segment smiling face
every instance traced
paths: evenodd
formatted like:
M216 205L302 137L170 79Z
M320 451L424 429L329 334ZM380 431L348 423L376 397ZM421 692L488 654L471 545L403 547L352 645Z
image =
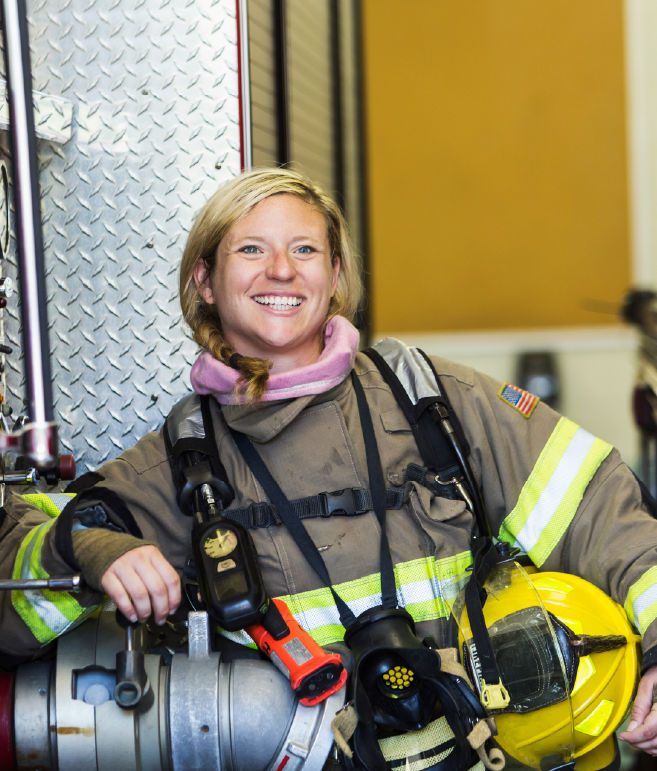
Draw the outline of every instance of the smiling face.
M224 337L231 347L242 355L268 359L273 362L272 372L284 371L315 362L323 349L323 328L331 298L335 292L340 266L339 256L331 257L325 217L315 207L295 195L277 194L264 199L232 227L219 244L215 266L209 276L203 263L198 263L193 274L203 301L216 305Z

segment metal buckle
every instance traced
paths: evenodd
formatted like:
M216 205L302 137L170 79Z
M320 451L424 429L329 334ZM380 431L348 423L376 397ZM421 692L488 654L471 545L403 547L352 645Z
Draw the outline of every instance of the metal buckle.
M322 501L320 517L328 517L334 514L352 515L356 513L356 506L355 497L352 489L344 489L336 491L319 493L319 496Z

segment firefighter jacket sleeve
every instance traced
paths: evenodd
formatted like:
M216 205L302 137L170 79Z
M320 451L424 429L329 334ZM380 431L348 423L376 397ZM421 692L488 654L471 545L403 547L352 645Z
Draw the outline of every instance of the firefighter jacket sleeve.
M452 365L441 379L470 447L470 461L481 488L493 532L507 542L527 553L537 568L575 573L603 589L624 607L629 619L643 636L644 668L657 663L657 524L651 502L633 474L610 445L531 397L528 403L521 404L515 391L481 374ZM445 363L436 359L437 370L445 372Z
M0 650L5 661L11 663L11 656L23 659L37 656L60 635L82 622L102 601L100 582L104 572L114 560L135 547L151 543L157 545L171 559L169 545L177 541L178 533L171 535L164 521L171 505L172 481L160 434L149 434L123 456L104 465L99 472L83 476L73 484L76 495L10 495L3 510L3 519L0 525L0 564L3 577L24 578L44 578L81 573L84 587L78 592L56 592L35 590L0 592Z
M73 532L72 539L73 551L76 563L78 564L87 585L97 591L102 592L101 579L105 572L112 564L117 559L130 550L150 543L126 533L118 533L99 528L86 528Z
M190 540L192 520L181 513L176 502L176 493L162 434L160 431L147 434L133 447L123 452L118 458L108 461L98 471L76 480L75 487L77 495L58 517L56 539L60 554L71 554L74 561L79 562L85 576L93 585L98 586L99 578L113 560L138 545L151 544L157 546L168 561L181 573L191 551ZM92 531L105 530L122 538L106 538L101 542L96 532L88 532L84 537L76 536L80 530ZM80 546L73 541L81 537Z
M86 588L76 592L64 592L25 590L1 591L0 599L0 665L5 668L42 654L53 640L83 620L95 609L102 598L99 594ZM24 579L44 579L75 575L79 566L70 562L61 555L55 544L55 526L58 507L50 498L59 496L34 495L23 497L11 494L0 514L0 570L3 578Z

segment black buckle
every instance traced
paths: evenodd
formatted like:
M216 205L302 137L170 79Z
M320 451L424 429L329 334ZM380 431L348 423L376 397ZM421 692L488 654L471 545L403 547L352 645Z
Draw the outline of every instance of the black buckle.
M334 514L352 515L356 514L356 503L354 493L352 489L344 489L336 491L319 493L319 497L321 501L321 517L328 517Z

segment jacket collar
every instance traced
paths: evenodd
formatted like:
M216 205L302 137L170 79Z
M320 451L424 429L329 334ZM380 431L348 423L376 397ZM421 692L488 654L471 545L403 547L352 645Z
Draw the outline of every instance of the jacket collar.
M222 405L221 410L226 423L234 430L243 433L256 442L260 443L269 441L275 437L301 413L316 397L311 395L281 401L259 402L242 405Z
M324 393L343 381L352 368L359 343L359 332L345 317L338 316L333 318L326 324L324 348L318 360L312 364L290 371L270 375L262 402L269 402ZM215 358L205 350L193 365L191 373L191 381L194 391L199 394L211 394L220 404L231 405L239 404L239 397L235 397L235 385L239 377L238 372Z

